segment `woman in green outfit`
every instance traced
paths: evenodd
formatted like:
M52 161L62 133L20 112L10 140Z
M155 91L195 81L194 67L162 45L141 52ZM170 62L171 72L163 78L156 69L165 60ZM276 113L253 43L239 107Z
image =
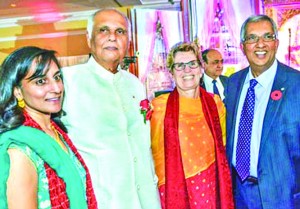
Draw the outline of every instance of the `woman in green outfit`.
M89 173L87 168L83 160L67 135L52 119L54 114L60 114L61 111L64 89L60 67L54 51L29 46L21 48L15 51L6 58L1 66L0 77L0 165L0 208L5 208L16 209L22 208L26 209L47 208L73 208L71 209L97 208L97 205Z

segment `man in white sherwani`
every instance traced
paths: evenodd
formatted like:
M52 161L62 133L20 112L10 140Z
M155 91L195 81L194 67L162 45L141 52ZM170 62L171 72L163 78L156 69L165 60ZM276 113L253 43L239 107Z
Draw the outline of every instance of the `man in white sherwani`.
M88 21L87 34L88 45L91 50L91 56L87 63L63 68L63 75L66 95L62 109L67 113L62 118L70 136L89 168L98 204L98 208L103 209L160 209L160 202L157 187L157 178L154 171L151 150L149 121L144 122L144 118L140 111L140 101L145 99L145 91L143 86L136 76L124 70L120 70L120 64L128 50L130 33L130 24L128 18L120 12L114 9L104 9L96 12Z

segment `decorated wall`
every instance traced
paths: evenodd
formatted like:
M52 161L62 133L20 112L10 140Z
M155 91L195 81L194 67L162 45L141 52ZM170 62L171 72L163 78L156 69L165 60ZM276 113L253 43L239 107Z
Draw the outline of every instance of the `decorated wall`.
M300 70L300 0L288 0L284 1L276 0L265 0L264 5L265 13L269 16L273 18L277 24L278 28L279 47L277 57L280 61L290 66Z
M170 49L175 43L186 40L196 42L202 50L209 48L217 48L223 54L225 63L223 74L229 75L248 65L247 61L240 49L239 42L239 34L241 25L246 18L252 14L265 13L274 19L278 25L280 42L277 57L280 61L300 70L300 0L251 0L247 1L231 0L183 0L178 8L158 8L124 7L118 9L129 16L132 22L133 38L127 60L129 71L138 76L145 85L150 98L155 92L169 90L173 85L165 65L166 56ZM84 11L60 14L56 20L32 16L19 17L15 18L0 19L0 64L7 55L19 47L30 45L56 50L63 66L76 64L84 62L88 59L89 50L86 41L86 27L87 19L95 10Z
M49 49L55 50L63 65L71 65L87 61L89 50L86 40L86 30L87 18L97 10L86 10L88 11L83 11L68 13L62 13L55 15L37 16L33 15L27 16L0 19L0 63L2 63L6 56L16 49L25 46L29 46L31 45ZM126 14L127 14L127 8L118 9ZM53 19L53 17L57 17L57 19Z

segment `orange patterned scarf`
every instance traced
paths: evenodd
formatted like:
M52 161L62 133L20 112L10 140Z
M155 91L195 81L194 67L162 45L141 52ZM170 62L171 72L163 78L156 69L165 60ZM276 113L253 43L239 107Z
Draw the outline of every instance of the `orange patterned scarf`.
M164 125L165 153L165 174L166 178L165 185L166 190L165 193L165 203L166 209L190 209L188 192L185 177L182 160L178 132L179 110L179 95L176 87L173 92L170 93L167 103ZM230 173L222 138L222 133L218 113L217 107L211 95L207 93L204 89L200 88L200 98L205 118L209 126L213 136L215 144L216 155L217 173L216 180L217 178L217 207L224 209L234 208Z

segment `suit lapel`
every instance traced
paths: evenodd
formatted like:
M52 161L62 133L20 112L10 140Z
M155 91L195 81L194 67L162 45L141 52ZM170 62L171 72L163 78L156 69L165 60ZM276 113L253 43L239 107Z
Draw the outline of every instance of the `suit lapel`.
M277 100L273 100L270 95L264 118L261 141L259 155L260 157L261 149L262 151L265 143L268 138L268 135L271 130L272 125L277 117L278 112L281 104L285 95L287 86L286 79L287 81L286 73L284 67L279 62L278 64L277 71L275 76L274 81L272 88L271 93L277 90L281 92L283 94L282 95L281 99Z
M225 89L226 87L228 78L225 76L220 75L222 76L219 77L222 84Z
M247 68L243 70L243 72L239 75L241 76L236 77L235 80L231 80L231 83L234 83L233 87L229 89L227 90L229 90L228 94L232 95L232 99L229 101L228 102L235 105L232 108L233 114L232 112L233 117L231 119L231 128L232 130L230 131L231 135L229 137L230 140L226 143L230 143L228 147L231 149L229 150L228 150L230 154L230 161L228 162L232 162L232 155L235 131L236 118L238 106L238 103L242 89L246 77L249 70L249 68ZM226 101L226 96L225 99Z

